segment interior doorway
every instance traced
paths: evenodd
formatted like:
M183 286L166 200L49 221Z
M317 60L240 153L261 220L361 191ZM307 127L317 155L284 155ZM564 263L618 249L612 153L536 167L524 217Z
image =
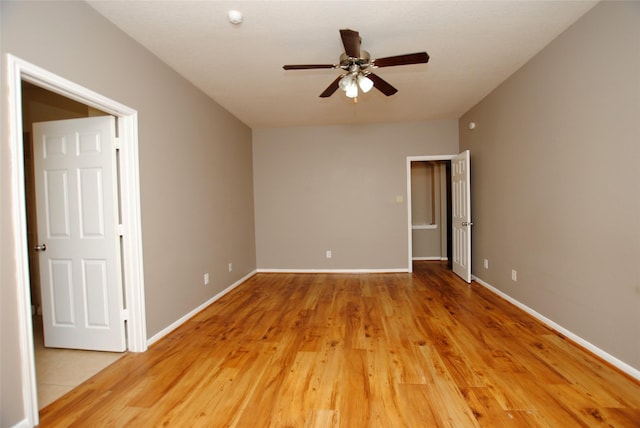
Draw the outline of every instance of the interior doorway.
M421 261L445 261L451 270L452 253L451 202L451 160L433 160L431 161L411 161L411 230L412 239L411 258L414 262Z
M24 413L30 426L38 425L38 407L34 356L30 277L28 256L29 252L27 225L22 112L22 83L27 82L114 116L118 119L120 131L119 141L120 153L122 254L123 278L126 307L123 311L123 316L126 321L127 350L134 352L144 352L147 346L144 300L144 281L142 255L138 153L137 112L130 108L12 55L7 55L8 75L8 108L11 157L11 178L13 199L11 204L16 234L14 249L16 260L18 307L18 334L20 345L16 352L20 355L21 367L22 391L15 391L23 397Z
M448 239L448 258L452 263L452 270L466 282L471 282L471 227L470 190L470 155L468 150L459 154L451 155L419 156L407 156L406 172L407 176L407 210L408 250L408 272L413 272L413 240L414 230L412 194L412 163L448 162L449 172L446 182L450 184L447 193L450 202L448 212L450 211L447 226L451 228L451 234ZM427 230L431 225L418 222L417 226L422 226Z
M34 123L77 119L95 117L113 117L107 113L75 101L32 84L22 81L22 113L25 180L25 190L29 255L30 286L32 307L32 319L38 402L40 410L121 357L124 353L110 352L102 352L45 346L45 330L43 324L43 308L48 309L49 305L43 305L41 289L40 253L32 250L37 245L44 241L38 235L38 219L43 220L44 208L36 202L37 175L34 170L34 135L32 131ZM108 209L113 210L117 207L109 207L111 200L105 200ZM56 293L54 286L51 291ZM69 207L75 211L76 207Z
M27 234L28 248L32 249L39 243L37 229L38 208L36 202L36 186L35 182L32 123L100 116L107 116L108 114L50 91L28 82L22 81L21 91L22 97L23 150L24 156L26 212L27 218ZM33 315L42 315L42 301L40 287L40 276L38 258L38 253L34 251L29 251L30 291Z

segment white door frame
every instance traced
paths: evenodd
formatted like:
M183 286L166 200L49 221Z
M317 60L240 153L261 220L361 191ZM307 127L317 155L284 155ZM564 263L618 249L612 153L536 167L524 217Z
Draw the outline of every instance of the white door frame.
M411 194L412 190L411 183L411 162L422 162L435 161L452 160L458 155L457 153L450 155L415 156L408 156L407 159L406 171L407 177L407 219L408 241L408 271L409 273L413 272L412 247L412 221L411 217L412 209L412 203Z
M36 426L39 421L36 384L29 274L26 204L25 200L21 81L26 81L89 106L97 108L118 118L120 144L120 155L121 205L123 228L123 247L122 262L124 282L124 293L127 307L126 312L127 349L132 352L143 352L147 349L140 206L137 111L9 54L7 58L8 70L9 123L12 175L12 207L15 235L14 248L16 259L17 285L21 370L24 411L29 426Z

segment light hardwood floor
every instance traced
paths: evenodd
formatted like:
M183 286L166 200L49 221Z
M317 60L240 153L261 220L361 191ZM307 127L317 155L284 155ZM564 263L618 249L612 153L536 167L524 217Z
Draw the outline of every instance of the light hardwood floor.
M257 274L141 354L128 354L41 412L41 426L226 427L603 427L640 427L640 384L608 366L479 285L463 283L439 262L417 263L414 274Z

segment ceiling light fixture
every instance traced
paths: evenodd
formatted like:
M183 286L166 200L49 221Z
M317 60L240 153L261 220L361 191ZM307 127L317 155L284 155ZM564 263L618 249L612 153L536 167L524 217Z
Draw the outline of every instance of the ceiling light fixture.
M374 84L372 80L357 66L353 66L348 74L343 75L338 84L339 88L344 91L347 97L352 98L357 102L358 88L364 93L368 92L373 88Z
M369 92L373 87L373 81L366 76L367 75L360 73L357 78L358 84L361 90L365 93Z

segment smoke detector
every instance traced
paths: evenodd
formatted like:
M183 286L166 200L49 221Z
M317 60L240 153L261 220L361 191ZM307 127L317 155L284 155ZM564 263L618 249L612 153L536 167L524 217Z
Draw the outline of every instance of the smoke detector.
M229 22L230 22L235 25L242 23L243 19L242 13L240 11L236 10L229 10L227 14L228 16Z

